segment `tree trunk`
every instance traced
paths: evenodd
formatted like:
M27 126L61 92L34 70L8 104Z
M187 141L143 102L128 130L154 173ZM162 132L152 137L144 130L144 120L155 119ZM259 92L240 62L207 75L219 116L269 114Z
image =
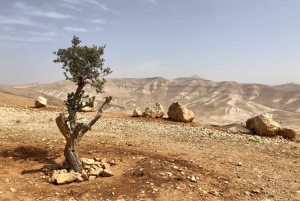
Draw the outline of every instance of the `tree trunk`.
M66 158L66 160L70 169L72 169L76 172L81 172L82 170L82 165L80 159L78 155L78 149L77 151L78 143L78 136L77 132L76 134L71 132L67 124L65 119L64 114L60 114L56 119L56 122L59 129L64 136L66 140L66 145L65 147L64 154Z
M82 164L78 155L77 146L78 148L77 139L71 138L69 142L67 142L65 148L64 152L64 156L65 156L68 163L70 169L72 169L76 172L82 172Z
M67 123L67 122L63 113L60 114L56 119L56 123L60 131L65 138L66 140L66 144L64 152L64 156L65 156L68 167L76 172L82 172L83 169L82 164L78 155L78 149L77 151L78 144L81 140L85 133L89 130L91 130L91 126L93 126L95 122L97 122L102 115L103 108L108 104L109 104L112 99L111 95L110 97L106 97L106 101L103 104L98 110L97 115L91 120L89 124L75 124L70 121L70 128Z

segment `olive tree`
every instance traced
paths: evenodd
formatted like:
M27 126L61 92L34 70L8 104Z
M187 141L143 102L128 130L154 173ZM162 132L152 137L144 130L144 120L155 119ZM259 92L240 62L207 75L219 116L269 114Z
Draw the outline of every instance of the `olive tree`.
M65 102L68 114L67 118L62 112L56 119L56 123L60 131L65 138L66 142L64 153L67 165L76 172L82 172L82 164L78 155L77 147L82 138L87 131L91 130L91 127L100 119L104 107L109 104L112 98L111 96L105 98L105 102L100 107L97 111L97 113L94 117L88 124L78 123L76 113L81 109L85 107L94 107L95 97L90 97L85 94L84 87L87 85L94 87L97 93L102 93L104 84L107 81L103 78L112 72L109 67L104 68L103 65L105 60L101 57L104 53L105 46L100 46L98 47L94 45L92 47L82 46L78 45L82 42L75 35L72 40L72 46L66 49L61 49L53 53L58 57L53 61L56 63L62 63L66 80L69 80L75 83L77 87L76 91L67 94L67 98Z

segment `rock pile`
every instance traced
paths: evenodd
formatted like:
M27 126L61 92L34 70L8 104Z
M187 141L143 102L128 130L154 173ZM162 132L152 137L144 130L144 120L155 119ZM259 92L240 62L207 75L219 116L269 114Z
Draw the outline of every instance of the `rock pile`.
M175 121L184 122L192 122L195 117L195 116L192 110L187 109L185 106L176 101L172 103L169 108L168 113L169 118Z
M116 165L115 161L112 161L108 163L104 161L97 157L93 158L95 159L81 158L81 161L83 165L83 169L81 173L75 172L72 170L68 172L67 169L61 169L62 167L56 164L44 165L43 169L49 177L49 181L50 183L59 184L65 184L70 183L75 181L78 182L89 181L94 180L98 177L109 177L114 175L110 169L110 166Z
M39 96L36 100L35 103L35 107L39 108L44 107L46 107L47 103L47 99L43 97Z
M147 117L158 118L162 118L164 114L164 110L161 104L160 103L156 103L154 106L150 107L146 107L144 112L142 113L139 107L138 107L133 111L133 115L131 116L136 117L141 117L139 116Z
M286 138L295 139L297 134L297 132L293 129L287 128L283 128L275 121L273 119L272 115L267 113L263 113L265 114L262 114L253 118L248 119L246 122L246 127L253 132L258 135L268 136L272 136L279 135Z

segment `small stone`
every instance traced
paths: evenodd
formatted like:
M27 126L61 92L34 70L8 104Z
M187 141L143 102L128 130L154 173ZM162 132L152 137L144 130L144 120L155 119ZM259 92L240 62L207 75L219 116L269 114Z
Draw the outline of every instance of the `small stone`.
M249 196L250 194L250 192L249 191L245 191L244 194Z
M58 175L56 179L57 184L64 184L73 182L76 178L74 174L70 173L62 173Z
M84 169L89 170L91 169L91 166L89 165L84 164L83 167Z
M109 169L110 165L108 163L104 162L101 163L103 169Z
M259 194L260 192L260 190L256 189L251 190L252 194L253 193Z
M89 178L87 173L84 169L83 171L82 169L81 176L84 180L88 180Z
M197 182L196 177L194 176L190 176L192 177L187 177L189 181L193 182Z
M115 160L112 160L109 162L110 166L115 166L116 164Z
M130 180L130 183L135 184L137 182L134 180Z
M55 171L54 171L50 179L51 183L55 183L56 181L57 176L58 178L59 173Z
M200 195L204 195L208 193L208 192L204 190L200 187L199 186Z
M242 162L238 162L237 166L242 166Z
M96 176L89 176L88 180L91 181L95 180L96 178Z
M109 177L113 176L113 174L110 170L106 169L104 169L101 175L103 177Z
M92 166L92 168L96 169L101 168L102 168L102 163L100 162L95 162Z
M3 194L3 191L0 191L0 194Z
M90 175L97 176L98 176L103 172L103 168L100 168L96 169L90 172Z
M12 193L16 192L16 189L14 188L10 188L10 190Z
M101 158L99 157L94 157L94 160L97 161L101 161Z
M166 173L170 178L173 174L171 172L168 172Z
M90 165L94 164L95 160L94 162L94 159L85 158L81 158L82 163L88 165Z
M77 175L75 181L78 182L83 182L85 180L79 175Z
M213 190L209 191L209 193L215 196L218 196L219 194L220 193L216 190Z

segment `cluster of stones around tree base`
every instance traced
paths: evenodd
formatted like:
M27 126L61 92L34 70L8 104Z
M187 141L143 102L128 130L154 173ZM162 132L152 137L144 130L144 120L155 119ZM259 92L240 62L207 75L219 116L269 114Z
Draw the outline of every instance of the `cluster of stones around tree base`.
M49 176L49 182L55 184L65 184L73 182L79 182L95 180L98 177L110 177L114 175L110 169L110 166L112 166L116 165L115 161L113 160L108 163L98 157L93 158L95 159L81 158L82 165L83 163L83 169L81 173L75 172L72 170L68 172L66 168L63 167L58 164L50 164L46 165L43 167L43 171Z

